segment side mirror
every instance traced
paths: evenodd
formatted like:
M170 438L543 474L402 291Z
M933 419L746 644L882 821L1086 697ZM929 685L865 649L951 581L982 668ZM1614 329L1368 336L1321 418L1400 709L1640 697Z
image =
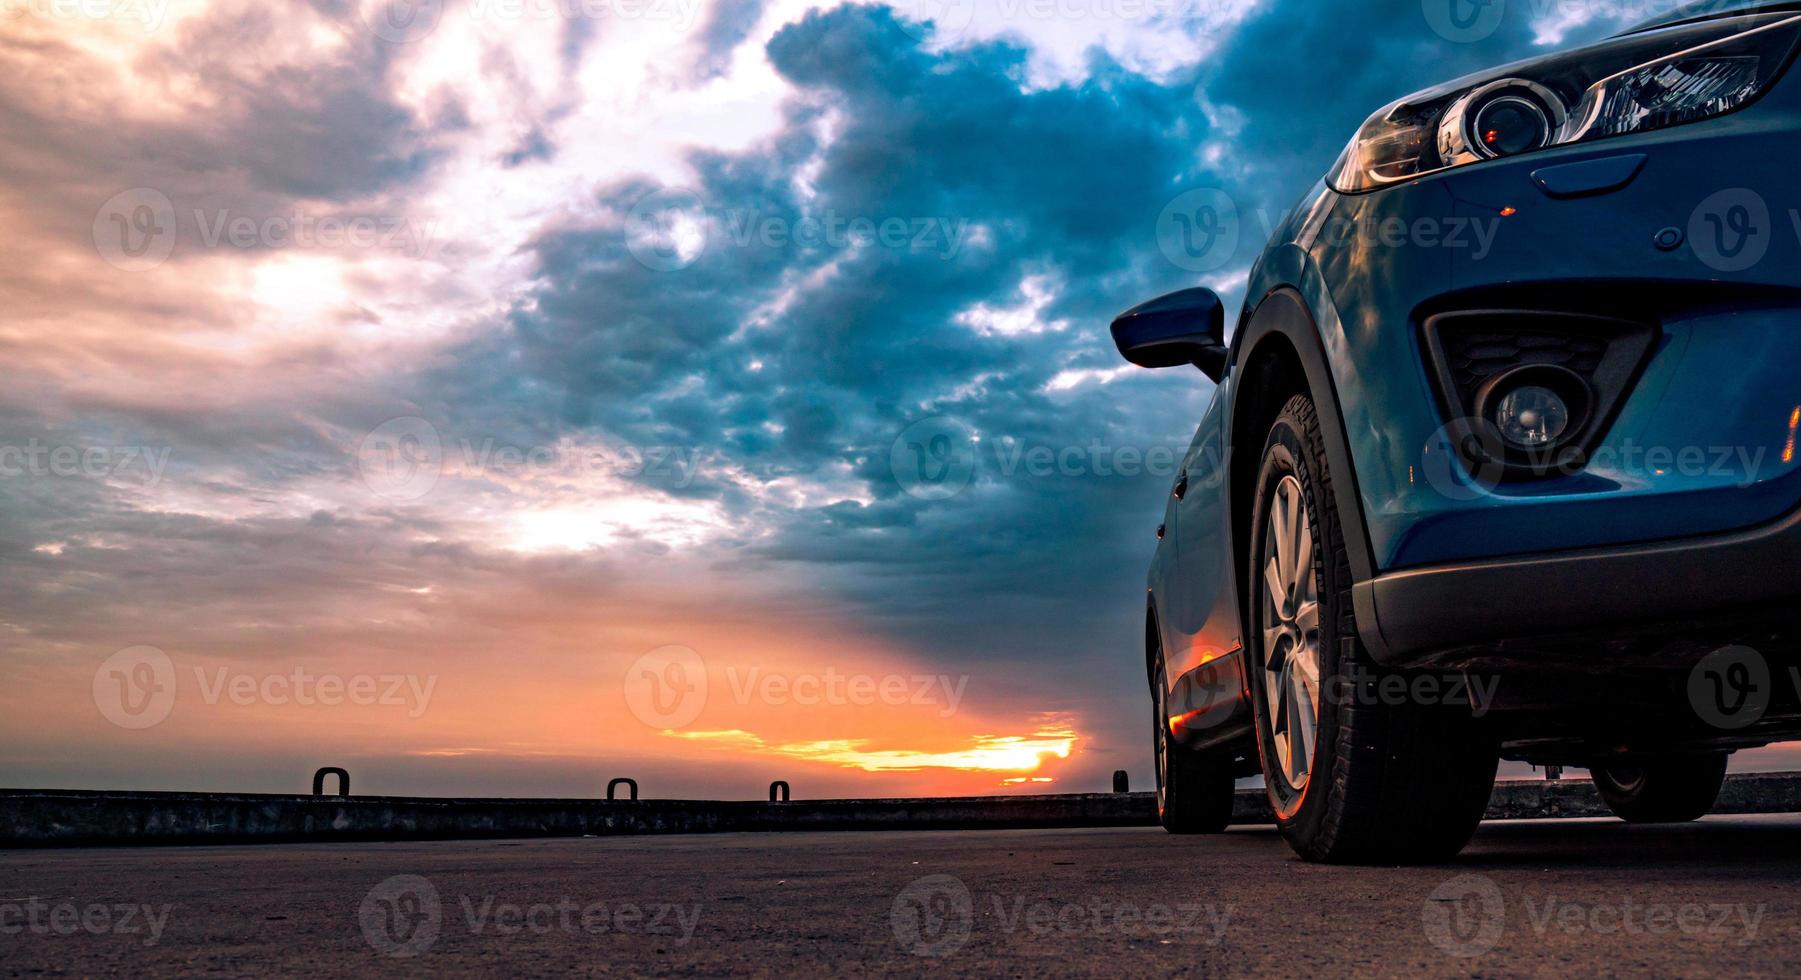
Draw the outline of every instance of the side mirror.
M1129 363L1148 368L1162 368L1193 364L1217 384L1225 376L1227 348L1224 338L1224 308L1217 294L1206 288L1192 288L1163 296L1127 311L1112 321L1111 332L1120 353Z

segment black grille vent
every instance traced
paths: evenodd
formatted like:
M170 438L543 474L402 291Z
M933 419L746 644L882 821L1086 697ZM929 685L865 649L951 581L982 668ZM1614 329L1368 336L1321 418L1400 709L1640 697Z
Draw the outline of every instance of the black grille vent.
M1608 339L1591 335L1556 334L1540 332L1496 332L1488 330L1449 328L1442 335L1448 368L1457 391L1459 404L1468 405L1483 382L1514 367L1545 364L1563 367L1580 375L1592 384L1609 349Z
M1428 366L1450 422L1478 415L1478 394L1487 382L1520 367L1551 366L1572 372L1588 383L1593 401L1579 432L1571 434L1569 446L1586 455L1611 424L1619 405L1635 383L1660 333L1655 325L1601 316L1544 311L1492 309L1442 313L1426 318L1423 327ZM1507 464L1509 479L1541 478L1546 473L1532 464L1509 457Z

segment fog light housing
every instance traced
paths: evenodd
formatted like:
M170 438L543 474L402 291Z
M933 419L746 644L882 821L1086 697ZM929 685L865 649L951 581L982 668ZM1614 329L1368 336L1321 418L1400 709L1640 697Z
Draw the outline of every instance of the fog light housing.
M1517 462L1556 463L1585 432L1594 399L1587 381L1572 371L1556 365L1526 365L1505 372L1487 381L1477 393L1474 406L1476 416L1497 432L1509 458Z

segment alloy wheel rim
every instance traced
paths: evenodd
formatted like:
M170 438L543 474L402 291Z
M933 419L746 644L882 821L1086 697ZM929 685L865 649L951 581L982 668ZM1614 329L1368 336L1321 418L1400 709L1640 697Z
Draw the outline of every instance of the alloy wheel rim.
M1637 791L1645 781L1646 771L1643 766L1625 765L1619 765L1607 769L1605 774L1618 790L1629 793Z
M1279 773L1295 793L1305 789L1311 773L1320 713L1320 642L1318 581L1314 566L1313 533L1301 483L1291 474L1279 482L1268 514L1262 568L1263 685L1270 728Z

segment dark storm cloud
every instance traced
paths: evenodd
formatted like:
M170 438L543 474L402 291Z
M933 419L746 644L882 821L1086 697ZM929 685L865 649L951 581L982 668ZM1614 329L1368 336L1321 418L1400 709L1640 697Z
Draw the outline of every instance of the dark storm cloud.
M1205 127L1183 89L1170 90L1107 67L1082 86L1022 94L1014 77L1025 51L999 44L951 54L928 54L881 8L846 8L809 17L778 35L768 50L777 69L804 90L789 133L747 155L698 157L696 194L712 222L703 252L686 267L660 272L634 260L621 231L629 211L657 186L634 181L601 189L607 220L602 226L549 231L534 246L548 288L514 321L510 352L557 392L568 419L636 431L666 424L666 435L714 445L775 446L812 463L843 459L846 442L829 438L860 414L908 419L906 408L943 398L964 380L998 370L1020 387L1035 388L1064 367L1108 364L1096 324L1152 275L1171 278L1150 261L1150 219L1192 168L1193 146ZM1071 321L1073 334L1020 340L982 335L954 319L976 302L1014 306L1022 277L1049 274L1061 283L1043 319ZM858 248L739 237L765 219L791 229L802 221L906 221L910 240L925 232L923 246ZM772 419L783 424L787 439L766 443L743 431ZM822 148L808 130L823 112L838 127ZM774 302L781 306L764 325L748 325L751 314ZM809 171L812 194L796 188L795 174Z

